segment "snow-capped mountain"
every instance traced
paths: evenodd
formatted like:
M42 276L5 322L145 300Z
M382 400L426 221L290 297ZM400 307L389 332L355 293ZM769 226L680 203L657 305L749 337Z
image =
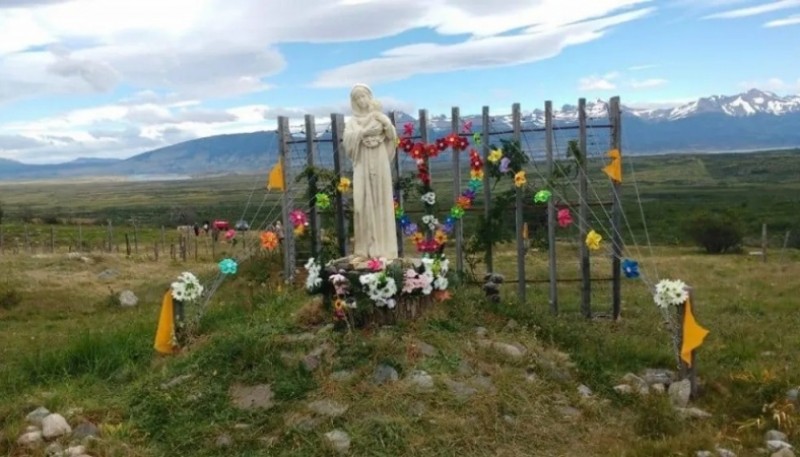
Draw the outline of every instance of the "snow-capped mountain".
M779 96L775 93L752 89L744 93L730 96L718 95L702 98L674 108L649 110L626 108L629 113L646 120L662 121L667 120L672 121L687 118L695 115L714 113L737 117L750 116L761 114L780 116L793 113L800 113L800 95Z

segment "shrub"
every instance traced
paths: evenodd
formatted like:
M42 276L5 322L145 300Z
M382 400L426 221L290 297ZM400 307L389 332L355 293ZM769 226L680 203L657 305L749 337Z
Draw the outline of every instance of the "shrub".
M688 222L685 228L688 235L698 246L704 248L709 254L718 254L737 251L741 247L743 236L743 229L741 220L736 214L726 211L716 211L712 212L704 211L693 216Z

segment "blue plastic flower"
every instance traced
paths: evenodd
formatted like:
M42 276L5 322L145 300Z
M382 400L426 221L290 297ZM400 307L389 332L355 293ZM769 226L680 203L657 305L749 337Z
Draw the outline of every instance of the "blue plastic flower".
M230 258L226 258L219 262L219 266L221 273L228 275L229 274L236 274L238 265L235 260Z
M410 236L412 235L418 231L418 227L416 223L411 222L401 227L405 236Z
M622 269L624 273L627 278L639 278L640 275L638 266L638 262L630 259L624 259L622 263Z

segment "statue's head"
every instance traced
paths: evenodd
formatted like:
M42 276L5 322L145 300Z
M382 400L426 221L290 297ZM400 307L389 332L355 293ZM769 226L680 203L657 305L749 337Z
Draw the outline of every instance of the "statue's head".
M364 114L375 110L380 111L381 109L380 103L374 99L371 89L365 84L360 84L360 83L353 86L350 94L351 102L351 107L354 114Z

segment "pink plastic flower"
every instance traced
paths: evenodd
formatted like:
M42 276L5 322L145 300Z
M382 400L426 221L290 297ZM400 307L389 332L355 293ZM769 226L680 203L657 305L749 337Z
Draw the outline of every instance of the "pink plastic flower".
M570 211L566 207L558 211L557 217L558 223L562 228L570 225L573 221Z
M374 272L380 271L384 269L384 264L382 260L377 258L373 258L367 261L367 267Z
M289 217L292 224L295 227L303 225L307 222L307 217L304 211L297 209L299 210L294 210L290 213Z
M236 231L233 229L229 229L231 230L226 231L224 236L226 240L230 240L234 238L236 234Z

